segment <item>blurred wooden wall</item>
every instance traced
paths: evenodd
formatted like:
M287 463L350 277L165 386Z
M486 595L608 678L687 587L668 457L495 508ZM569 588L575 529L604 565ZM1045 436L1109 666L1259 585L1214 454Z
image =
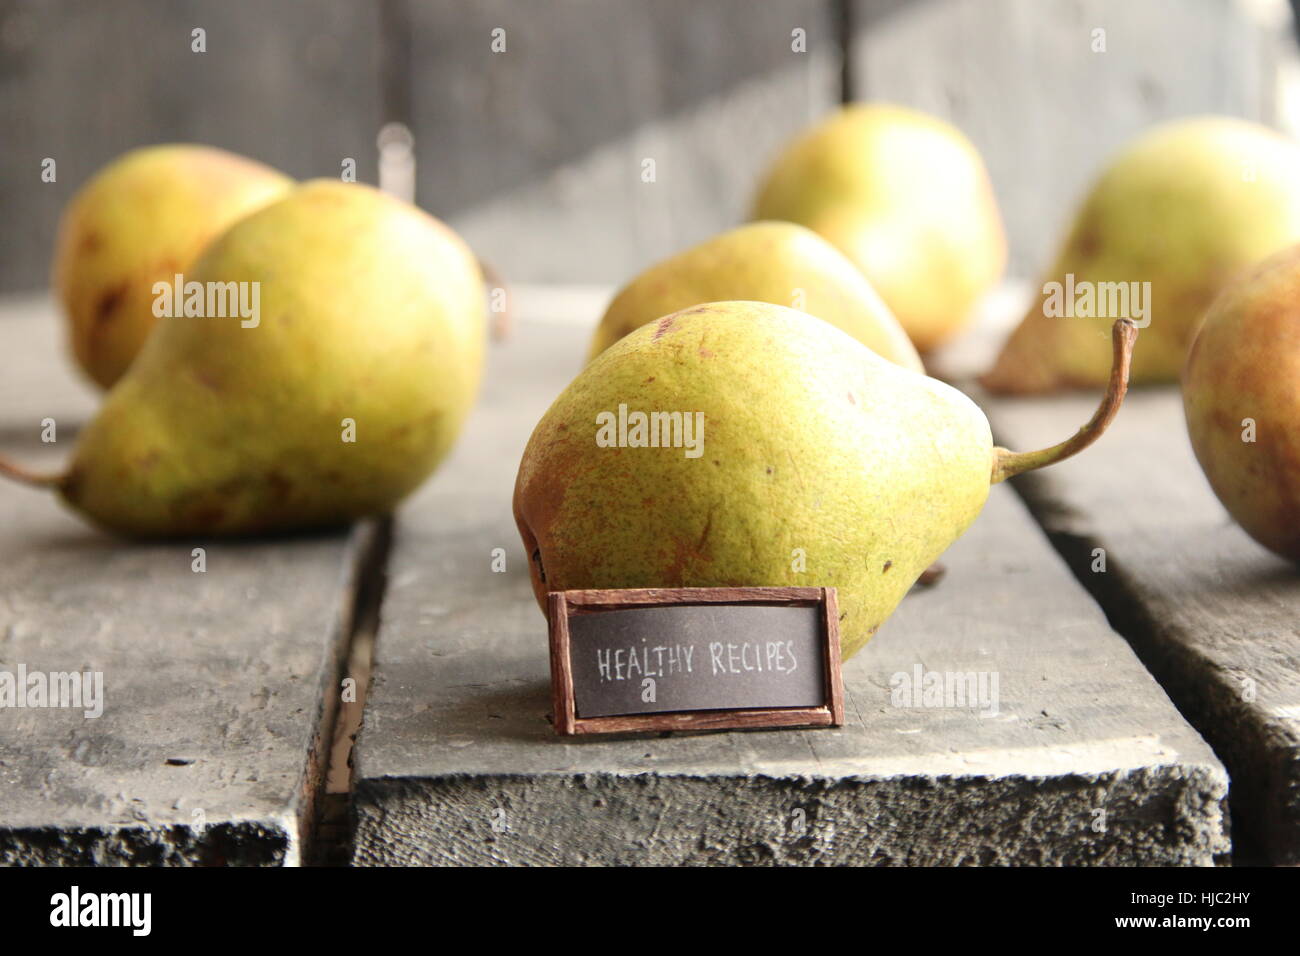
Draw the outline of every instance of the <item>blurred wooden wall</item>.
M1211 111L1274 121L1280 50L1290 47L1288 11L1278 0L622 0L0 0L0 291L43 288L59 210L86 176L136 144L184 140L212 143L270 162L299 177L339 175L343 159L355 159L361 180L375 179L375 132L388 120L404 121L416 135L419 203L459 228L479 252L515 279L618 283L658 258L744 219L756 179L784 141L846 97L900 101L953 119L984 151L1008 222L1016 271L1033 270L1048 256L1075 198L1110 149L1165 116ZM57 160L57 182L41 182L41 162ZM206 30L206 53L190 50L195 28ZM1105 52L1096 52L1096 29L1105 29Z
M918 3L901 0L854 0L850 69L855 96L900 101L951 120L972 139L988 163L1012 240L1012 270L1021 275L1046 266L1084 191L1108 154L1154 123L1172 117L1214 112L1274 123L1277 118L1276 92L1280 55L1294 56L1290 9L1283 0L945 0Z

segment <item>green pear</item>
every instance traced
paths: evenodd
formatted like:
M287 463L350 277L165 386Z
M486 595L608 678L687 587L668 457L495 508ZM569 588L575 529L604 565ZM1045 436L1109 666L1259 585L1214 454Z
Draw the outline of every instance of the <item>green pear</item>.
M214 241L186 277L203 289L237 291L258 306L217 318L209 297L207 315L164 317L127 373L108 394L101 410L80 435L65 474L40 479L6 462L1 469L14 477L54 486L71 507L105 529L131 536L234 535L329 526L389 510L428 476L451 446L475 396L485 353L484 286L473 254L449 228L415 208L366 186L322 180L303 185L281 200L243 219Z
M837 586L843 654L849 657L869 640L917 579L978 515L994 481L1065 458L1090 443L1108 423L1123 396L1124 365L1134 330L1129 322L1116 327L1116 381L1094 420L1069 441L1042 451L1017 455L993 446L987 419L968 397L944 383L886 361L848 334L803 312L765 302L720 302L693 306L643 326L598 355L561 394L536 426L522 457L514 493L514 514L530 564L535 595L544 612L548 591L607 588L722 586Z
M103 387L110 387L127 370L155 323L153 285L186 271L211 239L248 213L284 196L294 182L268 166L220 149L195 145L165 145L136 149L115 160L84 185L69 202L60 223L52 271L54 287L67 315L71 350L86 375Z
M1176 383L1200 319L1221 289L1250 264L1300 240L1300 146L1263 126L1227 117L1197 117L1163 124L1141 136L1112 159L1086 197L1057 258L1039 286L1033 302L983 383L994 392L1031 393L1103 384L1108 374L1106 330L1114 319L1128 314L1148 329L1131 365L1134 383Z
M1207 314L1191 347L1183 377L1184 406L1191 444L1213 490L1237 522L1263 546L1300 564L1300 259L1300 247L1291 247L1267 259L1225 290Z
M876 103L845 106L796 140L778 159L759 188L753 218L789 220L818 231L860 267L922 353L938 346L964 327L977 300L1001 278L1007 255L1005 235L989 178L979 153L958 129L933 116L896 106Z
M811 230L790 222L761 222L745 225L711 238L649 268L617 293L598 326L591 345L589 359L645 323L699 302L730 300L750 300L790 306L819 317L853 336L884 358L920 373L922 362L903 329L860 271L831 245Z

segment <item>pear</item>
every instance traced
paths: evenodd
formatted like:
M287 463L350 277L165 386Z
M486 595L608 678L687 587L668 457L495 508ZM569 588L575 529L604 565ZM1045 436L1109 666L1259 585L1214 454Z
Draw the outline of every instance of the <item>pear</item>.
M856 338L884 358L920 373L921 361L904 330L862 274L837 249L809 229L789 222L758 222L727 231L649 268L617 293L598 326L591 345L589 360L613 343L651 320L700 302L727 300L751 300L795 307L831 323Z
M759 302L719 302L693 306L643 326L598 355L554 402L531 434L518 469L513 504L538 603L545 612L547 592L567 589L714 586L837 586L844 657L859 650L890 614L913 583L978 515L994 482L1069 456L1096 439L1119 407L1134 330L1131 322L1116 325L1116 379L1094 419L1070 440L1046 450L1016 455L993 445L987 419L968 397L944 383L888 362L842 331L801 311Z
M1193 450L1216 495L1237 522L1258 542L1280 555L1300 564L1300 259L1300 247L1291 247L1267 259L1225 290L1206 315L1188 355L1182 386L1186 419Z
M54 487L71 507L101 527L129 536L234 535L331 526L388 510L424 480L450 448L475 396L484 357L486 324L483 282L473 254L451 230L418 209L366 186L325 180L306 183L281 200L245 218L215 240L192 269L192 279L207 289L247 290L246 301L261 304L228 317L164 317L129 370L108 394L100 412L79 435L70 466L62 475L39 477L7 462L0 465L10 476Z
M60 223L52 271L55 289L67 315L71 350L84 372L101 387L110 387L130 365L156 321L152 308L154 283L185 273L209 241L239 218L287 194L294 182L268 166L219 149L195 145L165 145L136 149L115 160L84 185L69 202Z
M889 104L858 104L843 108L800 137L779 157L761 185L754 208L754 218L788 220L808 226L837 246L862 270L922 353L934 348L965 327L975 301L1001 278L1007 258L1006 238L989 178L979 153L958 129L935 117Z
M1133 359L1132 378L1135 383L1176 383L1200 319L1221 289L1250 264L1300 240L1300 146L1265 127L1225 117L1197 117L1159 125L1126 147L1109 163L1084 200L1064 244L1021 323L982 382L992 391L1030 393L1103 384L1107 376L1106 329L1114 319L1126 314L1149 326Z

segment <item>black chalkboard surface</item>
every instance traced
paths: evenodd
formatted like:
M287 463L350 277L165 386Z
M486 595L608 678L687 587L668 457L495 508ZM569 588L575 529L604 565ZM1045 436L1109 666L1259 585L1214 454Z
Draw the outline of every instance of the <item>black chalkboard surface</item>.
M618 610L570 618L570 648L577 715L581 717L754 707L816 707L826 702L821 618L817 607L745 605L683 605Z
M552 679L556 729L563 734L636 731L839 725L842 721L842 692L834 588L712 588L708 589L639 589L553 592L550 596Z

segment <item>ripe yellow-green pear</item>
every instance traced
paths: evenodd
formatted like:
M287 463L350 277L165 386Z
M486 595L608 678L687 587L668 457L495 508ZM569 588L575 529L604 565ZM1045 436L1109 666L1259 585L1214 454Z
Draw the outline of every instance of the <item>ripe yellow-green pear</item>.
M1001 278L1007 255L1005 235L989 178L979 153L958 129L935 117L891 104L858 104L841 109L796 140L778 159L760 187L754 209L754 218L789 220L810 227L834 244L862 270L922 353L942 343L964 327L978 298Z
M1208 312L1189 353L1183 380L1184 406L1192 447L1215 493L1235 519L1258 543L1300 564L1300 247L1292 247L1269 258L1227 289Z
M1097 416L1073 438L1050 449L1017 455L993 445L986 417L965 395L944 383L886 361L846 333L805 313L766 302L722 302L697 305L644 325L597 356L555 401L536 427L522 457L514 494L514 514L531 567L534 592L544 613L548 591L639 587L832 586L838 588L843 654L849 656L865 645L917 579L978 515L994 482L1066 457L1090 443L1109 422L1123 396L1124 367L1134 330L1128 322L1116 328L1117 378Z
M1131 364L1134 383L1176 383L1199 322L1217 294L1249 265L1300 240L1300 145L1258 124L1225 117L1199 117L1162 124L1138 138L1111 161L1086 197L1055 262L1046 273L1027 312L983 383L994 392L1029 393L1104 384L1108 371L1107 328L1120 315L1131 316L1147 329Z
M99 413L80 434L66 473L41 478L7 462L0 465L11 477L53 487L73 509L101 527L129 536L235 535L329 526L389 510L428 476L451 446L472 403L480 377L484 351L485 307L483 281L472 253L452 231L420 210L366 186L323 180L306 184L239 222L213 242L191 271L206 298L206 314L163 318L127 373L109 393Z
M69 344L78 363L91 379L107 389L125 372L155 324L153 285L187 271L207 243L239 218L287 194L294 182L270 167L220 149L196 145L162 145L132 150L102 170L79 190L68 205L61 220L52 271L54 287L69 322Z
M589 359L647 322L700 302L732 300L758 301L793 307L822 319L843 330L886 359L915 371L923 371L920 358L901 326L859 270L834 247L811 230L793 223L772 221L748 224L713 237L649 268L621 290L610 304L593 337Z

